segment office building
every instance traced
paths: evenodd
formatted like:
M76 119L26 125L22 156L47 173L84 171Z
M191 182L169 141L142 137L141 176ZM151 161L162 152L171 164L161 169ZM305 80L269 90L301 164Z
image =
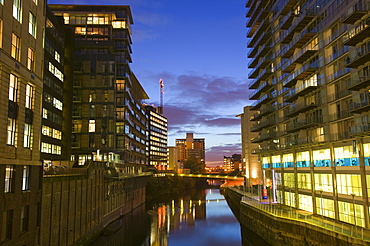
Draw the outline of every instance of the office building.
M185 168L183 164L190 158L194 158L199 166L200 171L204 171L205 169L205 139L203 138L194 138L194 137L193 133L186 133L186 138L184 139L176 139L175 141L178 153L177 155L179 159L180 165L184 168Z
M0 240L2 245L39 245L38 237L40 224L42 165L40 158L41 111L43 80L43 58L44 54L43 41L43 35L45 23L45 1L19 1L1 0L0 5L1 16L0 21L0 72L1 94L0 101L2 112L0 119L0 132L1 136L0 143L0 174L2 178L0 185L2 192L0 206Z
M272 187L275 201L316 214L363 227L369 228L369 206L368 197L370 185L369 166L370 152L369 123L369 87L368 60L370 33L370 20L369 3L365 1L346 1L329 0L315 1L307 0L303 1L289 0L267 1L247 0L246 5L247 9L248 47L250 89L254 90L250 97L253 102L251 109L260 112L257 116L251 119L254 123L251 130L258 133L258 155L262 166L265 185Z
M148 164L155 167L158 170L168 170L169 166L167 160L168 151L167 146L167 119L162 113L162 107L156 107L149 105L145 106L148 117Z
M118 161L122 163L132 165L136 171L140 171L147 162L146 150L147 144L147 117L142 101L149 98L140 83L130 68L131 58L131 31L130 26L133 22L129 6L98 5L48 5L57 17L63 17L65 24L73 30L74 46L73 96L72 123L72 159L82 166L89 160Z

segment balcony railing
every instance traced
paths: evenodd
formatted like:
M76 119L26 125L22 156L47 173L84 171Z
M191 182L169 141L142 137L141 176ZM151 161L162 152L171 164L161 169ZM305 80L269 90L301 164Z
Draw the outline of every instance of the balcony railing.
M303 84L296 88L291 89L287 95L284 98L286 102L291 102L297 99L299 96L307 94L307 93L317 89L318 87L317 79L316 81L314 81L308 80L310 81L305 81Z
M277 132L268 132L270 133L261 134L258 136L251 139L251 142L254 143L258 143L268 140L273 139L277 137Z
M259 147L261 148L254 149L252 150L252 154L257 154L270 151L274 151L279 150L279 147L275 144L269 144L267 145L263 145Z
M274 119L267 119L269 120L265 120L260 122L256 124L251 127L251 131L254 132L260 131L262 129L266 127L271 126L275 124L276 124L276 120Z
M314 45L309 44L303 48L287 62L282 66L282 71L285 72L290 72L294 70L295 64L296 63L302 64L303 63L309 58L318 52L318 44Z
M261 93L266 91L273 86L272 85L270 82L266 81L260 85L258 89L251 94L250 94L249 98L250 100L254 100L257 99L260 94Z
M328 57L326 59L326 64L328 64L338 58L347 53L349 50L348 46L345 46L339 50L335 53L334 53Z
M268 106L267 106L261 109L260 110L259 112L251 116L250 119L252 121L256 121L260 119L264 116L274 112L276 111L276 108L274 106L270 105Z
M343 37L343 41L344 45L352 46L356 46L357 44L361 42L368 37L369 37L370 33L370 17L365 20L364 20L353 28L348 31L348 34Z
M353 105L353 109L350 111L353 113L359 113L367 111L370 109L370 103L369 96L368 93L365 97L358 100L354 100Z
M353 113L346 111L341 111L331 114L329 114L329 121L334 121L346 118L353 116Z
M297 115L300 113L305 112L317 107L321 104L321 100L319 99L315 99L317 100L314 100L309 103L304 103L294 104L290 105L290 106L286 114L287 117L292 117Z
M291 123L292 124L287 125L287 132L291 132L298 131L302 129L311 127L316 126L322 123L323 122L322 115L321 117L307 118L303 120Z
M370 75L365 75L356 79L352 78L348 80L347 81L347 89L350 90L358 91L363 88L365 88L370 85Z
M350 128L350 135L354 135L363 134L370 135L370 124L362 124L358 125L352 126Z
M370 46L369 48L370 42L367 42L366 45L362 45L362 46L357 48L357 49L350 52L348 57L345 62L346 63L346 67L352 68L356 68L361 65L369 61L370 57Z
M327 77L327 81L328 83L330 82L338 79L345 75L349 74L350 72L350 68L344 68L340 70L336 72L335 72Z
M278 4L276 9L274 9L274 18L279 15L286 15L295 5L298 1L299 0L286 0L280 4Z
M303 79L314 72L317 71L318 67L318 62L313 62L315 63L308 63L304 65L299 69L292 74L283 82L283 86L286 87L292 87L296 84L297 80L301 80Z
M348 8L347 8L346 12L342 15L342 22L346 24L355 24L355 22L359 20L368 13L369 9L369 5L370 3L367 3L363 4L363 1L359 1L352 6Z
M267 103L274 99L275 98L275 94L274 96L273 93L268 93L263 96L258 100L252 104L252 108L250 109L255 110L259 109L259 108L263 103Z
M328 102L332 102L332 101L340 99L345 97L349 95L351 95L352 92L349 90L343 90L336 92L328 95Z

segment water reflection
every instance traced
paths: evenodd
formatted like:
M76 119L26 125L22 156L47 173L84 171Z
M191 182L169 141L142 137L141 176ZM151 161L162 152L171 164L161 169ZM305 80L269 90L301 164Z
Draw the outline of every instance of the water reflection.
M159 245L163 246L170 245L174 245L179 246L184 245L200 245L205 246L210 245L214 246L221 245L241 245L240 226L218 189L210 189L197 192L196 199L187 196L180 200L173 201L169 204L163 204L154 208L150 213L152 217L151 232L151 245Z
M206 190L198 190L182 197L182 199L173 200L167 203L158 203L150 206L147 211L141 207L133 213L125 216L110 226L109 231L111 234L99 237L91 246L103 245L148 246L185 246L189 245L194 246L216 246L220 245L241 246L241 232L240 225L232 213L223 196L220 194L219 189L208 189Z

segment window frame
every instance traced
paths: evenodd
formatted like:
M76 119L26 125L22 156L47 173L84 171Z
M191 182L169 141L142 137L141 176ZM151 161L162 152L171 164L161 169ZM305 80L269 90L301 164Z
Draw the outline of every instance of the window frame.
M36 24L36 17L30 10L29 15L29 34L35 38L36 38L37 25Z
M11 55L15 60L20 61L20 37L18 35L13 32L12 34L11 47Z

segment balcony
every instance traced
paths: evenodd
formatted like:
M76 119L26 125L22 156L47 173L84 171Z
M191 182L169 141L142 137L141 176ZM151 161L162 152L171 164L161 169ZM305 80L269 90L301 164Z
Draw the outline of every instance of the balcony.
M248 58L252 58L256 57L257 58L265 55L272 49L273 45L274 44L270 41L260 46L256 46L255 48L248 52Z
M282 66L282 71L285 73L289 73L293 71L296 65L294 64L298 63L301 64L303 63L312 56L318 52L318 44L317 44L313 46L312 45L308 45L302 49L295 55L286 63Z
M287 126L287 132L294 132L311 127L316 126L322 123L323 122L322 117L318 117L316 118L307 118L303 120L292 123L288 125Z
M276 120L274 119L268 119L270 120L265 120L260 122L256 124L251 127L251 132L257 132L263 129L264 128L271 126L276 124Z
M292 87L296 85L297 80L301 80L305 78L309 75L317 71L318 69L318 63L316 62L312 63L308 63L304 65L299 69L292 74L288 76L288 78L283 82L283 86L291 88Z
M348 34L343 37L343 41L344 45L352 46L356 46L357 44L361 42L365 39L370 36L370 17L365 20L364 20L360 23L350 30L349 29Z
M270 144L272 143L265 145L259 147L261 148L254 149L252 150L252 154L258 154L266 152L279 150L279 147L275 144Z
M272 53L269 53L261 59L256 58L253 60L248 64L248 68L264 69L264 68L272 62L273 58L273 57Z
M311 102L312 103L302 103L290 105L290 106L287 113L286 112L286 117L292 117L297 115L300 113L302 113L318 107L321 103L321 100L317 99L316 100Z
M351 95L352 92L350 90L346 89L344 89L328 95L328 102L331 102L336 100L341 99L347 96Z
M338 133L334 133L330 135L330 141L338 141L342 140L343 141L345 139L349 139L350 137L351 128L350 127L350 132L347 131Z
M258 110L261 105L264 104L268 103L269 102L275 98L276 97L271 94L273 93L267 93L258 100L252 104L251 110Z
M370 57L370 46L369 48L370 42L367 42L367 44L357 48L357 49L350 52L348 57L345 62L346 63L346 67L351 68L356 68L364 64L369 61Z
M306 28L306 29L302 31L299 35L295 37L285 49L281 53L283 58L289 58L293 55L296 48L300 48L304 45L317 34L317 28L312 29ZM318 51L318 46L317 49Z
M255 114L250 117L250 121L256 121L260 120L263 116L267 115L276 111L276 108L271 105L265 107L261 109L260 109L259 113Z
M363 88L365 88L370 85L370 76L368 75L361 77L357 79L355 79L351 78L351 79L347 81L347 89L350 90L358 91Z
M277 28L278 29L286 30L289 29L292 24L293 19L299 15L297 15L292 11L291 10L288 14L281 19L280 23Z
M285 15L291 11L294 6L295 6L298 1L299 0L285 0L284 2L278 5L278 8L280 9L276 9L275 16L280 15Z
M339 120L353 116L353 113L346 111L341 111L331 114L329 114L329 121L334 121Z
M251 142L254 143L259 143L267 140L274 139L277 137L277 132L268 132L270 133L261 134L258 136L251 139Z
M262 22L256 30L255 30L253 35L250 35L250 34L252 30L248 32L247 37L247 38L251 38L249 43L247 47L250 48L254 47L254 46L260 42L263 37L266 33L266 30L268 26L270 23L268 20L263 20ZM268 33L272 34L270 29L270 32Z
M266 68L260 72L259 73L257 77L256 77L254 81L249 84L249 89L257 89L260 81L263 80L267 79L273 72L273 71L272 67L268 67ZM254 74L255 73L251 74L254 75ZM259 69L258 71L260 71Z
M260 85L258 89L251 94L250 94L249 98L250 100L254 100L258 99L258 98L262 92L265 92L272 87L272 84L270 82L266 81Z
M329 83L342 77L350 73L350 68L344 68L332 74L327 77L327 83Z
M368 95L365 96L365 97L359 100L354 100L353 105L353 109L349 111L352 113L360 113L364 112L369 111L370 107L370 101Z
M332 62L342 56L347 53L349 49L348 46L345 46L339 50L335 53L334 53L328 57L326 59L326 64L328 64Z
M360 1L347 9L346 13L342 15L342 23L347 24L354 24L364 16L368 13L369 7L369 3L363 4L362 5Z
M352 126L350 128L350 135L370 135L370 124L362 124L358 125Z
M319 87L317 81L307 81L303 83L303 84L296 88L291 89L288 94L284 97L286 103L287 102L292 102L296 100L299 97L317 89Z
M293 21L293 25L287 30L286 30L280 38L280 42L284 44L287 44L291 42L295 33L297 32L301 32L304 28L306 28L309 23L316 17L316 10L314 9L308 9L299 15L296 20Z

